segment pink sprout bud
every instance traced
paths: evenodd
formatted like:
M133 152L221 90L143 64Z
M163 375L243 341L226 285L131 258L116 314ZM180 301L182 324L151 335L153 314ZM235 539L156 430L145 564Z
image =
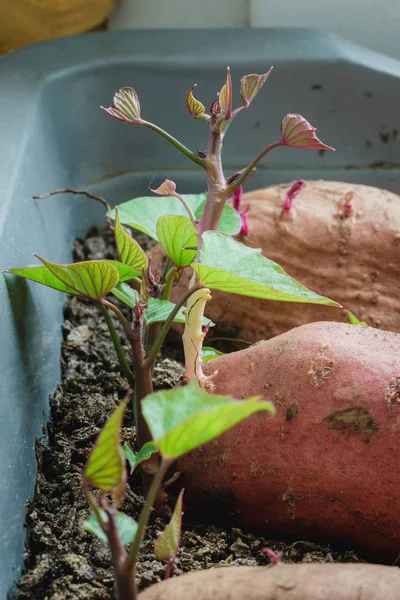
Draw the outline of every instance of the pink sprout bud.
M239 233L241 235L248 235L249 231L249 228L247 220L247 214L251 206L250 202L244 211L240 211L240 207L243 191L243 187L241 184L237 189L233 191L232 196L233 204L233 208L239 213L241 220L241 229Z
M268 548L263 548L261 551L267 555L271 564L277 564L281 561L283 554L282 550L277 553L275 553L272 549Z
M284 211L288 211L292 208L292 204L295 197L306 184L305 180L300 179L298 180L297 180L285 194L285 198L283 208Z
M354 196L354 192L347 192L345 196L344 211L347 213L351 213L353 209L351 202L352 202Z

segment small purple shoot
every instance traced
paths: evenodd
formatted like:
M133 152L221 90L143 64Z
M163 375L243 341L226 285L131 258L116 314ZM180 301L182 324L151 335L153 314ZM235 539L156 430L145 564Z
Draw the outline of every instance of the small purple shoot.
M233 203L233 207L239 214L241 218L241 229L238 235L248 235L249 231L249 227L247 221L247 214L251 206L250 203L247 206L244 211L240 211L240 207L243 191L243 187L241 184L237 189L233 191L232 196Z
M263 548L261 551L267 555L271 564L278 564L282 559L283 553L284 552L280 551L276 553L271 549L269 548Z
M298 114L288 114L282 119L281 126L281 136L280 141L281 145L297 148L315 150L335 150L333 148L320 141L315 134L316 130L305 118Z
M283 208L284 211L289 211L292 207L293 201L295 197L306 184L305 180L300 179L296 181L295 181L293 185L291 187L285 194L285 198Z

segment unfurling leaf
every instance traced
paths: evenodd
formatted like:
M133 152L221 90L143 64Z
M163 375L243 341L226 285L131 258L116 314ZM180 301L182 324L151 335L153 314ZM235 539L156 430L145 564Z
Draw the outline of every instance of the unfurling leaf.
M186 102L187 108L191 116L196 119L203 118L208 119L208 115L205 114L205 108L203 104L199 101L195 99L193 95L193 91L197 86L197 84L194 84L187 93L186 98Z
M192 222L187 217L179 215L163 215L158 219L156 228L157 236L167 255L177 267L184 267L190 265L196 256L197 250L187 248L197 248L198 241L195 228Z
M227 73L226 82L222 88L219 94L219 104L221 111L224 116L226 120L230 119L232 114L232 83L230 71L230 67L227 67Z
M241 84L240 93L243 100L243 105L248 106L257 95L262 88L271 72L273 68L272 66L267 73L259 75L260 74L250 74L245 76L241 78Z
M182 502L184 490L183 488L179 495L170 521L162 532L158 536L154 545L154 553L157 559L169 563L173 563L175 560L178 553L180 543L182 522Z
M131 475L137 467L141 463L149 459L153 453L157 452L156 446L152 442L148 442L143 445L141 449L135 454L130 446L126 443L122 448L122 449L129 464L131 469Z
M125 232L121 225L118 213L118 209L116 209L115 216L115 240L120 259L122 263L127 265L136 270L140 274L142 273L142 269L148 268L148 260L146 254L137 242Z
M127 545L133 542L135 538L138 526L137 522L129 516L120 512L115 512L115 522L119 539L123 545ZM105 533L95 514L93 513L83 522L83 529L89 533L91 533L96 536L105 543L108 541ZM99 509L99 512L104 523L107 524L108 518L107 514L103 509Z
M143 414L152 435L154 443L163 457L168 460L173 460L213 439L254 413L262 411L275 412L271 402L265 402L256 397L240 401L227 396L212 395L203 390L197 383L193 381L187 385L170 390L157 392L146 397L142 402Z
M114 295L128 306L131 308L135 307L139 300L139 295L137 291L132 288L127 283L121 282L116 285L111 292Z
M205 231L202 237L203 242L199 255L199 263L192 263L192 268L197 272L201 283L208 288L249 296L275 300L339 306L336 302L312 292L285 273L281 267L261 254L260 249L251 248L222 233L211 231Z
M117 269L106 261L85 261L80 263L64 265L50 262L36 255L42 262L44 266L34 266L30 267L9 269L8 272L25 278L69 294L81 296L92 299L99 299L105 297L119 281L119 274Z
M364 321L360 321L354 314L349 311L347 311L347 314L350 324L357 325L363 327L368 327L368 323Z
M176 185L174 181L166 179L157 189L151 189L152 192L158 195L165 196L172 196L175 194L176 190Z
M298 114L288 114L281 120L281 144L295 148L318 150L335 150L333 148L320 141L315 134L316 130L305 118Z
M103 428L96 441L87 463L84 474L84 479L85 483L97 488L106 493L112 493L117 501L121 500L125 492L126 476L125 456L120 445L120 433L123 415L128 399L126 398L117 408L108 420Z
M128 124L138 125L142 123L139 99L134 89L130 87L123 87L115 93L113 100L113 104L110 108L101 107L104 111L113 117Z

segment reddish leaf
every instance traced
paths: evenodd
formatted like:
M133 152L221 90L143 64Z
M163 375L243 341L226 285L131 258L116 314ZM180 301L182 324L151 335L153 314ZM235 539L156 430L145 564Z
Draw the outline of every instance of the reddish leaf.
M242 97L244 106L248 106L256 96L262 88L271 72L273 68L272 66L267 73L259 75L260 74L250 74L245 76L241 78L241 84L240 93Z
M297 148L317 150L333 150L335 149L320 141L315 134L316 130L305 118L298 114L288 114L282 119L281 126L281 144L292 147Z
M226 82L222 88L219 94L219 105L223 115L224 115L226 120L230 119L232 112L232 82L230 73L230 69L231 68L227 67L227 73Z
M193 91L198 84L194 84L191 89L187 92L186 99L187 108L191 116L196 119L203 118L207 118L207 115L205 115L205 108L203 104L199 101L195 99L193 95Z

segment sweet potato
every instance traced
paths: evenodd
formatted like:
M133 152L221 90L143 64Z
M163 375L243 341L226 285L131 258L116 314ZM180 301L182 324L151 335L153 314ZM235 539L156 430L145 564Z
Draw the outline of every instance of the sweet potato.
M206 376L218 369L218 374L206 385L214 393L230 394L239 399L257 395L273 402L277 410L274 417L261 413L253 416L215 440L180 460L178 466L189 510L233 521L247 529L270 535L303 537L343 543L373 553L375 559L395 559L400 551L400 334L346 324L321 322L305 325L239 352L227 355L205 364Z
M243 208L250 202L251 207L247 215L250 235L237 238L249 246L261 248L264 255L278 263L290 275L312 290L335 300L372 326L400 333L400 197L390 192L368 186L328 181L309 181L296 194L290 211L283 211L285 195L292 184L279 185L248 193L243 196ZM348 321L346 313L342 310L330 307L252 299L250 306L248 297L213 291L213 300L207 308L207 315L217 324L217 333L254 342L272 337L299 325L315 321ZM177 299L187 287L190 275L188 271L173 292L173 300ZM348 192L355 194L349 202L346 196Z
M242 600L397 600L400 596L400 570L395 567L361 564L278 564L265 567L248 567L244 566L223 568L191 573L165 581L148 589L138 596L140 600L230 600L234 598Z

